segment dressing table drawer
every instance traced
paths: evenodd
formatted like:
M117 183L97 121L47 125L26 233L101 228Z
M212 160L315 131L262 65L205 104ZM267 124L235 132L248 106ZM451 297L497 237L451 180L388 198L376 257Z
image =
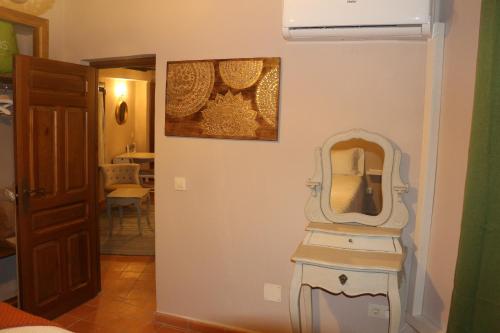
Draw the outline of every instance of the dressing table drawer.
M388 273L354 271L328 268L310 265L304 265L303 270L302 283L307 284L314 288L319 287L335 294L343 293L349 296L355 296L365 294L377 295L378 294L387 294L388 282Z
M353 250L376 251L393 253L396 252L393 237L371 237L361 236L343 235L319 232L311 232L310 238L307 242L307 245L312 245L332 247Z

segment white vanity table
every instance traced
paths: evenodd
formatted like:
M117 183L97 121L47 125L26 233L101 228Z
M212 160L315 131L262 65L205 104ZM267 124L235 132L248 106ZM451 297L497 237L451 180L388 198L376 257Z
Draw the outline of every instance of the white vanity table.
M348 132L332 136L315 152L316 168L314 175L307 184L311 189L311 195L305 210L306 216L310 222L306 229L307 233L305 238L292 256L295 268L290 290L290 311L293 333L312 332L312 288L320 288L334 294L344 294L349 296L370 295L385 295L389 298L390 316L389 333L399 332L401 313L401 297L399 291L404 281L403 268L405 254L401 241L401 232L408 221L408 211L400 196L408 190L408 186L402 182L399 172L401 153L385 137L362 130L353 130ZM301 322L300 298L302 294L304 301L304 313L305 323Z

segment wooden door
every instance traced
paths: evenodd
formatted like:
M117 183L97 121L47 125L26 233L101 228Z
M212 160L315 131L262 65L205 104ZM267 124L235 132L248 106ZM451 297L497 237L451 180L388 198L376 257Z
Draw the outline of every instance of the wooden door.
M99 289L98 230L96 215L96 98L96 70L90 67L18 55L15 60L15 73L14 77L15 93L16 143L16 183L18 191L17 223L20 296L21 307L26 311L49 318L53 318L95 296Z

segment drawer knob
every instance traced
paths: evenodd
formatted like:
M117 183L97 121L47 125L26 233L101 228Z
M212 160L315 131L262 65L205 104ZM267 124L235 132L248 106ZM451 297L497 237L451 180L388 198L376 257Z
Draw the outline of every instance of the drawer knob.
M344 274L343 274L339 276L339 280L342 285L345 285L348 279L348 277Z
M349 238L351 239L348 239L349 244L350 243L353 243L353 239Z

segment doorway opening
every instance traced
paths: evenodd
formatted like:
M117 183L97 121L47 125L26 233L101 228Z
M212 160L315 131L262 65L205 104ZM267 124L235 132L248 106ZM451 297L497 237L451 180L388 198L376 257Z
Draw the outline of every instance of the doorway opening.
M98 159L99 169L97 186L99 235L100 241L101 281L102 292L99 297L113 298L114 301L126 301L147 303L154 302L154 291L146 301L141 295L137 300L133 297L138 294L131 281L142 281L141 286L154 290L154 266L155 232L154 209L155 205L154 190L155 183L154 156L155 78L156 55L142 55L140 56L88 60L91 67L98 68L98 131Z

